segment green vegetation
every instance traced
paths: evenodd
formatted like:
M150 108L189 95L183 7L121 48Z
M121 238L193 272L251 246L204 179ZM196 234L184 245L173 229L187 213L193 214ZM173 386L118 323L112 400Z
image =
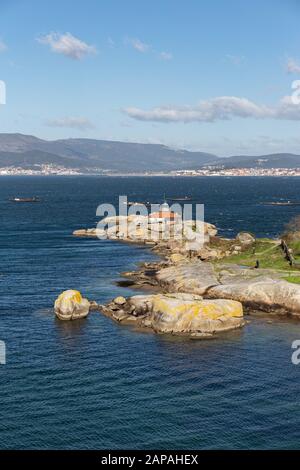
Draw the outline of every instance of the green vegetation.
M288 275L290 276L284 277L282 278L289 282L297 284L300 284L300 276Z
M219 263L232 263L247 267L253 268L257 267L270 270L277 274L276 278L281 278L292 283L300 284L300 215L297 215L285 226L284 231L280 238L276 240L265 238L256 239L251 245L246 245L242 243L239 236L234 240L227 239L216 237L211 237L210 247L218 250L224 255L228 255L216 262L216 269ZM254 240L255 235L251 234ZM284 242L282 246L281 239Z
M284 270L288 271L292 270L285 258L281 248L278 243L272 240L264 239L257 239L256 243L252 246L246 249L240 253L235 255L232 255L226 258L226 262L245 265L250 267L255 266L256 260L258 260L260 268L269 268L279 270Z
M250 267L254 267L258 259L259 263L259 268L271 269L282 273L282 277L286 280L293 283L300 283L300 269L298 274L297 268L291 267L285 257L278 240L273 240L265 238L261 238L256 240L255 244L246 248L240 253L223 258L218 262L223 263L225 262L242 265ZM293 250L293 254L295 258L296 262L300 262L300 241L298 240L289 243L289 247Z
M293 254L295 258L299 257L300 259L300 240L293 240L289 242L288 241L288 246L293 250Z

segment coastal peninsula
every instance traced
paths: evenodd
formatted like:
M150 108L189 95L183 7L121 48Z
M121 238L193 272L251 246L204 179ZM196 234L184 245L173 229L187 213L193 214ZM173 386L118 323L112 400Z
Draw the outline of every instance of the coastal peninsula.
M99 310L117 322L149 328L158 333L169 333L201 338L211 337L217 334L245 326L243 311L248 314L254 311L263 314L300 316L300 274L295 263L288 262L293 248L284 249L280 239L256 239L253 234L242 232L233 239L221 238L217 233L217 229L214 225L203 222L204 244L199 250L187 250L187 239L172 237L165 241L163 234L166 228L174 227L176 222L169 219L163 225L156 222L154 231L150 217L146 224L141 224L138 216L130 215L125 221L139 228L130 234L125 234L123 229L124 217L106 218L101 222L109 224L105 232L108 239L151 245L151 249L161 257L161 261L143 264L137 271L123 273L125 280L119 284L147 290L151 289L149 294L136 295L126 299L121 295L106 305L98 305ZM77 230L73 234L78 237L99 237L99 228ZM186 224L189 229L195 230L195 222L187 220Z

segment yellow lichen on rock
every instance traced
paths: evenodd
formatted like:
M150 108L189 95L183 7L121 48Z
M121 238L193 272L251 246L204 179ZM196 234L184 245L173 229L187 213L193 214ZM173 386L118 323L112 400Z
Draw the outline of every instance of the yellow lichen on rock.
M169 258L171 262L176 264L177 263L184 261L186 258L185 256L179 253L172 253Z
M170 315L189 314L195 317L199 315L202 315L214 320L225 315L231 317L239 317L243 316L242 304L240 302L222 299L210 300L201 300L191 301L172 298L160 294L153 296L153 310Z
M214 300L203 300L199 309L199 313L203 314L212 319L216 319L225 315L226 316L236 318L243 316L243 310L242 305L240 302L228 300L220 299Z
M61 293L55 302L54 308L56 316L61 320L72 320L86 317L89 312L90 304L88 300L82 297L81 293L76 290L68 290Z
M176 298L176 295L169 297L166 295L158 294L152 296L151 302L152 306L152 324L153 328L159 331L170 332L201 332L211 334L218 331L231 329L243 326L243 308L240 302L225 299L207 300L201 300L193 299L191 294L191 300L188 299Z
M61 293L58 298L57 301L71 302L75 301L76 302L80 303L82 301L82 297L80 292L76 290L68 290Z

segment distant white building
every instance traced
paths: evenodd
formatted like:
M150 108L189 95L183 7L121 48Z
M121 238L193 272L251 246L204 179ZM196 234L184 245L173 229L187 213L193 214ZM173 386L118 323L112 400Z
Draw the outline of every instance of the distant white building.
M176 221L180 216L180 215L170 210L169 206L166 201L160 206L160 210L156 212L153 212L149 215L150 223L160 223L168 221Z

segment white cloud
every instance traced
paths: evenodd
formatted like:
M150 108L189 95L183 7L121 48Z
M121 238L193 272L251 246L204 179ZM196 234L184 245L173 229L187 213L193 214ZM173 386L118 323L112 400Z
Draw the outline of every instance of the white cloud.
M173 59L173 55L169 52L162 51L160 54L160 58L166 61L172 60Z
M128 116L136 120L158 122L181 122L185 123L194 122L212 122L231 119L235 117L242 118L265 119L300 120L300 104L295 104L290 96L283 97L276 106L268 106L254 103L246 98L242 98L231 96L224 96L202 101L196 105L176 106L163 106L154 108L150 110L145 110L133 107L129 107L123 110Z
M96 53L97 51L95 47L86 43L78 38L74 37L71 33L60 34L56 32L52 32L48 34L38 38L37 40L42 44L49 45L52 51L58 53L75 60L80 60L85 56L89 54Z
M72 128L84 131L86 130L93 129L94 127L93 123L89 120L85 118L79 117L66 117L62 118L56 119L46 121L46 125L50 127Z
M295 59L291 58L289 58L287 62L287 69L288 73L300 73L300 65Z
M149 51L151 46L141 41L140 39L136 38L126 38L125 42L130 45L139 52L141 53L145 53Z
M0 53L5 51L7 50L7 46L0 38Z
M158 58L165 61L169 61L173 59L173 54L167 51L163 51L159 52L156 50L150 45L142 41L138 38L133 38L127 37L123 40L125 44L130 46L139 52L144 54L149 52L156 56Z

